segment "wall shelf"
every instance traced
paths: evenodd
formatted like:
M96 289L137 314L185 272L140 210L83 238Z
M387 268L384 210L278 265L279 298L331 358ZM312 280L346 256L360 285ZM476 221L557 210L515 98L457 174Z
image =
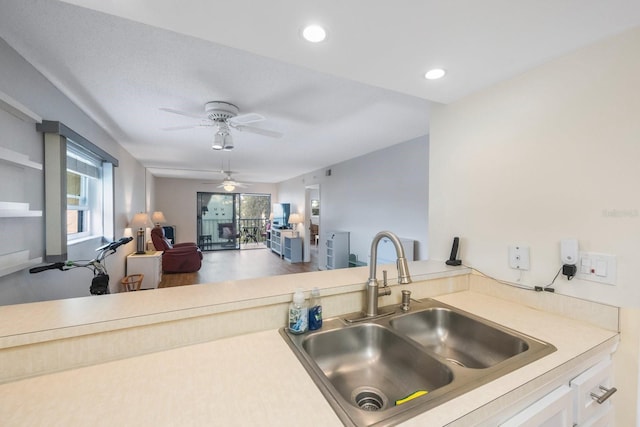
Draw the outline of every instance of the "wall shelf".
M0 277L5 276L41 263L42 263L42 257L33 258L29 259L30 253L28 249L21 251L0 255Z
M42 211L29 210L29 203L5 202L0 202L0 218L6 218L29 217L42 217Z
M19 165L39 170L43 170L42 164L29 160L28 156L24 154L20 153L4 148L0 147L0 160Z
M27 122L38 123L42 123L42 118L19 102L14 99L5 93L0 90L0 109L4 110L9 113L23 121Z

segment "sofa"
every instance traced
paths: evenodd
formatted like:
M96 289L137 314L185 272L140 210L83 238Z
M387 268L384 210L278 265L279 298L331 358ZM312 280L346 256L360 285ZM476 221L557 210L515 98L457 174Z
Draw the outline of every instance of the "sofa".
M164 273L187 273L199 271L202 264L202 252L195 243L181 243L173 244L166 238L164 228L156 226L151 231L151 236L153 244L156 250L163 251L162 260L162 268Z

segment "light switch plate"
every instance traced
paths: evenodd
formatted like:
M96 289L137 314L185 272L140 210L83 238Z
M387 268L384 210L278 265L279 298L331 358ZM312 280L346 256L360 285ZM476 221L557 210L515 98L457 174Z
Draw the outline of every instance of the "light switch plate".
M530 270L530 252L529 247L523 246L509 246L509 264L510 268L521 270Z
M580 252L577 267L576 278L610 285L616 285L617 264L615 255L587 252Z

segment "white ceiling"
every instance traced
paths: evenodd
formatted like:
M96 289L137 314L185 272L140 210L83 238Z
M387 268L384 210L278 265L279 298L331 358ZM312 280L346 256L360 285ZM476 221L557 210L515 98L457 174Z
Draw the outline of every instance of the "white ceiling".
M155 175L204 179L223 178L215 172L230 162L236 179L257 182L277 182L428 133L429 106L431 101L448 103L593 42L640 25L640 3L636 0L482 0L405 0L398 2L378 0L262 0L140 0L116 1L94 0L0 0L0 35L94 119ZM268 119L255 125L284 132L286 137L275 139L247 133L234 133L236 149L228 154L211 150L212 129L204 128L168 132L161 128L191 124L198 121L161 111L161 106L199 114L211 100L225 100L239 105L241 113L256 112ZM310 44L298 37L302 26L311 22L325 24L329 38L321 44ZM446 68L449 74L438 82L423 80L424 71L436 66Z

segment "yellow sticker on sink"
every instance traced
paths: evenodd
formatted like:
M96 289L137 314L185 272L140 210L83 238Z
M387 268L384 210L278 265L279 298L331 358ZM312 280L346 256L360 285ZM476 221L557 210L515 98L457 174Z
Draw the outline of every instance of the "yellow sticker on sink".
M425 390L419 390L401 399L395 401L395 405L397 406L403 404L416 398L427 394L429 392Z

